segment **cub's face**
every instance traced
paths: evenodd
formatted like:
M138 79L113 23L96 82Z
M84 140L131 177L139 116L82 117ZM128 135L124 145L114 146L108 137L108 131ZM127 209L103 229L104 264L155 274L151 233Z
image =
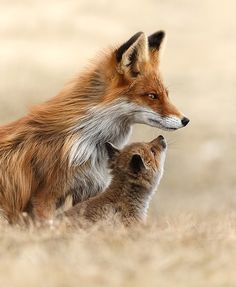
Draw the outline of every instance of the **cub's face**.
M152 184L158 183L162 175L167 147L167 144L163 136L158 136L157 138L148 143L134 143L126 147L121 151L120 151L111 144L107 142L106 147L108 152L109 158L109 164L112 171L113 176L119 176L125 179L129 178L140 182L146 181Z

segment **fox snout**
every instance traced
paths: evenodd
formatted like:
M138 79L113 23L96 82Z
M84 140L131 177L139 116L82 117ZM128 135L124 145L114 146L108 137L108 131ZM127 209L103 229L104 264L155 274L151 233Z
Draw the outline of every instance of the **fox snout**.
M187 117L179 115L178 116L172 115L166 116L162 116L158 118L159 115L157 114L155 120L154 116L151 118L150 119L152 122L152 126L161 128L163 130L173 131L181 128L185 127L190 121Z
M167 143L165 139L162 135L159 135L157 139L158 139L160 145L164 150L167 146Z
M164 150L165 149L167 148L167 143L165 138L163 137L165 136L160 135L155 139L150 142L150 143L152 147L159 147L159 148Z

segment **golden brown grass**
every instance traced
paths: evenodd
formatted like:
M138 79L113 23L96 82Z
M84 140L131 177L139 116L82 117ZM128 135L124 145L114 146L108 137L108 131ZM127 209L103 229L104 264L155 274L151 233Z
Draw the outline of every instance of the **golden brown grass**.
M160 217L156 220L152 219L146 226L138 227L128 230L106 226L98 225L88 230L79 230L72 232L67 230L62 226L56 226L52 225L45 228L32 227L27 230L15 227L2 226L0 230L0 286L10 287L15 286L130 286L189 286L235 286L236 282L235 272L236 250L236 213L199 216L195 214L183 214L176 216Z

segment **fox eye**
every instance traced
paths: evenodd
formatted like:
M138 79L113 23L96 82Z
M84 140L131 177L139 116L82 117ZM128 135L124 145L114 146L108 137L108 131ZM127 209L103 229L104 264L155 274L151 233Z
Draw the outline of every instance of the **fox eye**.
M147 95L150 99L154 100L158 99L158 95L155 93L148 93Z
M151 148L151 151L154 156L156 155L156 152L154 148Z

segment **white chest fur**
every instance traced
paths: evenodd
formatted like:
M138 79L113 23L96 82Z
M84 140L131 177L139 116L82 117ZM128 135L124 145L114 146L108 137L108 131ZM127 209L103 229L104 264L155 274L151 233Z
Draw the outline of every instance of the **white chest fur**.
M70 155L70 164L74 164L79 165L84 163L90 159L96 159L96 157L100 155L98 150L104 147L105 142L109 141L114 144L120 147L125 144L128 138L131 131L132 119L132 114L136 107L136 106L132 104L125 101L118 100L105 107L100 106L96 106L90 109L86 115L81 119L79 123L74 129L74 133L78 133L78 138L75 142L72 148ZM96 155L97 151L99 153Z

